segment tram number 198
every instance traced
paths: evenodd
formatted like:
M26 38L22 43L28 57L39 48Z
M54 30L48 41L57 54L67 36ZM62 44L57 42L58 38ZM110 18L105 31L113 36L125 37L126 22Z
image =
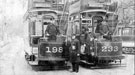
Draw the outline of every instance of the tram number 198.
M118 46L102 46L102 52L117 52L118 50Z
M47 51L46 49L46 53L58 53L56 52L61 53L63 52L63 48L61 47L46 47Z

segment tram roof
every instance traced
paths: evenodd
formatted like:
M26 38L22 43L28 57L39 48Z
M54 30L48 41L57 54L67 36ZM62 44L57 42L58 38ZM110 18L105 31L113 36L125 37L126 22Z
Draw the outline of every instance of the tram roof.
M102 12L109 13L112 14L110 13L114 14L116 13L109 11L102 9L93 9L91 10L86 10L81 12L81 13L88 12Z
M31 9L27 11L23 17L25 21L28 17L29 15L29 13L42 11L53 12L57 13L57 14L68 14L68 12L65 12L63 13L63 11L61 11L50 9L41 8L39 9Z
M32 9L27 12L34 12L43 11L54 12L58 14L63 14L63 11L54 10L52 9L47 9L42 8L38 9ZM64 14L68 14L66 11Z

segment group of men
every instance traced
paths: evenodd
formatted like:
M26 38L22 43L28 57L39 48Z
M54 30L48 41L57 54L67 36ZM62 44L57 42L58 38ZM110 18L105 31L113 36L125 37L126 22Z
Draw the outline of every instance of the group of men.
M70 58L71 64L72 62L72 68L73 72L78 72L79 70L79 66L80 54L80 50L81 44L79 40L74 37L75 36L77 35L73 35L71 45L70 49L69 47L71 53L70 56L71 54ZM45 33L48 34L49 34L49 40L56 40L57 39L57 35L61 34L60 33L60 32L57 26L54 24L55 22L53 19L49 25L48 25ZM97 25L96 30L95 32L98 33L100 33L101 36L103 36L103 38L110 39L110 35L108 38L109 30L109 28L106 22L107 21L99 21ZM87 29L83 28L82 29L82 34L85 34L85 39L87 39L87 37L89 33L88 34ZM87 42L86 40L85 42Z
M72 53L72 57L71 55L72 59L71 62L72 60L73 70L74 72L78 72L79 68L79 64L80 54L81 45L85 46L85 51L83 52L87 52L91 50L89 50L90 48L89 47L93 45L93 41L89 40L92 38L95 39L93 38L97 38L94 34L94 33L88 31L90 30L86 29L88 28L82 27L82 28L81 32L82 30L81 34L85 34L84 35L83 39L85 40L83 40L73 39L71 44L76 46L78 48L73 49L72 47L71 51L74 51ZM103 37L103 39L110 40L111 40L111 36L109 27L106 21L99 21L97 25L96 30L95 32L101 34L99 35ZM75 36L74 34L73 36Z
M91 42L94 42L89 40L92 38L96 38L96 37L92 32L88 32L90 31L86 28L84 27L82 27L82 28L81 32L82 30L81 34L84 34L84 38L82 39L85 39L81 41L81 40L74 38L76 37L73 37L77 35L73 35L72 42L71 41L71 46L75 46L76 48L69 49L71 50L71 60L72 64L73 72L78 72L79 70L79 65L80 57L80 53L81 45L84 45L86 47L85 50L86 48L85 53L87 49L87 52L89 50L90 52L89 47L92 46L93 43ZM96 32L100 34L100 36L104 36L102 37L107 40L111 40L111 34L109 34L110 32L109 27L106 21L99 21L96 28ZM86 46L87 45L89 46Z

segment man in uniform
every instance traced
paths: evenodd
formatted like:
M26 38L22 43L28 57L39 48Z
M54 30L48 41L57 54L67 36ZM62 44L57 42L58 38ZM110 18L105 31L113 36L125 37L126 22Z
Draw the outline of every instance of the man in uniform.
M99 32L101 36L104 36L102 37L108 40L109 40L111 39L111 35L109 35L109 28L106 21L102 21L102 22L99 26Z
M107 21L102 21L101 25L99 27L99 33L102 35L107 35L109 31L109 28L106 22Z
M71 53L69 54L71 54L70 59L70 60L72 64L72 68L73 72L78 72L79 71L79 67L80 53L80 44L79 40L74 37L76 36L73 36L72 39L70 50Z
M55 20L53 19L52 18L51 22L47 27L45 33L48 34L49 34L49 39L47 40L55 40L56 42L57 36L58 34L59 36L60 32L58 28L55 24Z

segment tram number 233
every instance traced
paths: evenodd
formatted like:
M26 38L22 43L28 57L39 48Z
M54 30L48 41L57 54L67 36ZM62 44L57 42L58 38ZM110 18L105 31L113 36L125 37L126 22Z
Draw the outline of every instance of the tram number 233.
M118 46L102 46L102 52L117 52L118 50Z
M46 49L46 53L62 53L63 52L63 48L61 47L46 47L47 51Z

